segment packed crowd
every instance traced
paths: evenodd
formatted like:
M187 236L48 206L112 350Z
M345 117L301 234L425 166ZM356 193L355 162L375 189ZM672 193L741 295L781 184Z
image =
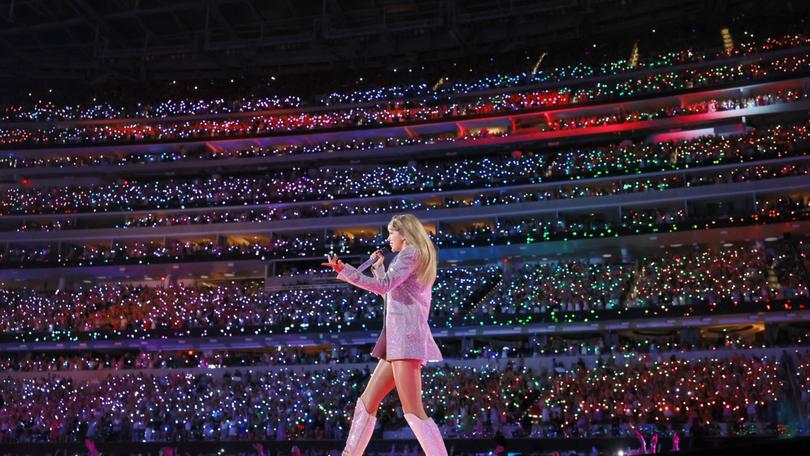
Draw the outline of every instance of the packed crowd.
M317 232L293 234L275 234L272 239L257 236L221 241L209 238L202 238L186 240L118 241L114 242L64 243L59 245L41 244L10 245L6 247L0 247L0 265L8 267L65 266L86 266L106 264L141 264L183 261L239 260L254 259L309 257L326 252L333 252L341 254L356 253L367 253L368 248L380 245L384 239L381 233L365 235L358 234L350 236L329 231L324 234Z
M638 173L648 171L659 171L725 163L740 162L805 154L806 147L807 124L800 124L752 130L742 135L722 137L710 136L677 142L617 144L601 147L545 152L541 151L517 151L509 156L492 156L488 168L480 167L474 178L482 180L475 185L495 184L500 179L508 178L515 182L535 183L586 176L599 177L624 173ZM128 216L124 222L85 219L65 216L53 220L29 219L14 223L11 219L5 221L5 228L20 231L51 231L80 228L173 226L180 225L256 222L302 218L374 214L468 206L502 204L502 198L493 198L482 192L471 199L450 197L438 200L424 201L418 198L374 200L362 203L339 201L311 204L301 203L251 209L223 209L207 211L173 213L150 213ZM474 167L474 159L442 164L425 163L412 167L393 168L400 176L418 169L415 179L427 174L447 175L440 184L454 184L458 180L448 169L454 167L460 169ZM798 201L777 203L768 203L758 197L759 215L764 218L778 219L782 214L799 215L806 211L807 202ZM659 221L669 224L681 220L684 214L636 214L627 219L625 225L638 228ZM539 171L528 171L529 165L540 166ZM318 171L308 170L310 175Z
M0 158L0 168L20 169L37 167L68 168L90 166L123 166L136 164L165 163L194 160L219 160L241 158L259 158L299 154L345 151L358 151L391 147L459 141L473 141L480 138L508 135L508 131L493 131L483 129L475 132L467 132L462 136L447 134L415 137L395 137L356 139L344 141L326 141L310 145L294 144L287 144L268 146L251 145L246 147L212 149L206 146L184 146L177 149L153 153L145 152L104 152L56 155L21 156L10 151ZM715 103L696 104L684 110L684 114L699 110L705 112L728 109L733 105L719 106ZM570 127L572 120L555 121L544 128L549 129ZM573 150L568 153L576 153L580 162L588 159L581 150ZM751 98L752 103L761 103L764 101ZM766 100L767 105L775 100ZM732 106L738 106L739 100ZM612 118L614 123L619 118ZM598 153L598 149L591 152Z
M580 63L547 69L539 68L535 71L516 74L498 74L471 81L454 82L447 78L442 78L438 86L429 88L433 92L459 94L473 93L480 90L509 89L526 85L557 83L572 83L576 81L599 76L620 76L628 72L645 71L658 71L688 63L712 61L726 57L754 54L789 48L800 48L809 42L804 34L794 34L773 38L769 38L761 42L751 42L743 43L731 52L706 53L688 49L660 53L652 58L639 60L635 65L628 59L617 59L598 66ZM335 103L359 103L392 98L391 94L397 94L396 98L408 97L412 98L431 94L426 84L395 88L391 90L383 89L375 89L347 94L333 93L320 100ZM671 77L676 73L673 68L667 73ZM631 86L635 82L628 78L627 85Z
M53 231L88 227L72 212L154 211L114 218L120 228L247 222L482 206L599 196L807 175L807 123L754 129L737 136L713 136L672 143L625 142L606 146L547 151L514 151L504 156L378 166L296 168L247 176L214 176L191 180L121 180L111 184L38 187L24 183L0 188L0 215L66 214L63 220L28 219L16 226L17 231ZM683 437L774 435L782 432L796 406L810 413L810 351L780 357L724 353L701 359L658 352L711 347L752 348L733 336L690 344L674 337L663 342L530 334L521 340L476 341L474 336L445 351L445 356L494 360L483 368L430 366L422 371L424 404L446 438L550 438L668 436ZM0 355L0 372L38 372L42 376L0 375L0 443L67 442L159 442L345 439L355 403L371 373L368 367L349 369L341 364L372 361L369 346L324 346L312 348L277 347L258 352L184 350L168 352L22 352ZM32 126L0 126L0 144L84 144L198 138L375 125L504 112L622 98L810 71L810 53L725 64L723 58L810 45L805 34L740 44L727 53L676 51L633 62L622 60L468 79L444 78L434 87L424 82L336 92L317 98L260 94L242 98L167 98L134 105L100 102L65 105L48 101L5 107L0 121L24 121ZM787 240L666 249L629 261L617 258L526 261L439 269L429 321L433 327L597 320L635 313L691 315L759 304L762 312L785 300L810 300L810 243ZM101 284L57 291L0 287L0 335L4 340L33 341L124 337L241 335L379 329L384 305L379 296L336 282L310 283L314 270L288 272L306 285L268 289L254 281L212 286ZM0 266L89 265L242 258L265 259L360 253L384 243L384 234L322 231L246 238L1 245ZM484 223L438 227L431 236L438 247L463 247L640 233L728 219L729 214L696 214L676 207L624 208L618 219L562 213L547 217L503 217ZM472 140L491 133L484 131L471 137L399 138L227 150L189 149L154 154L70 155L47 157L0 157L0 168L98 166L273 156ZM769 105L807 99L805 91L792 90L755 97L708 101L644 112L552 120L538 129L554 131ZM810 197L794 194L756 196L754 210L730 221L782 221L810 215ZM452 96L535 84L566 83L603 75L618 76L605 82L453 100ZM595 366L554 364L549 371L526 368L524 356L599 356ZM378 428L389 430L406 426L397 394L389 394L378 411ZM477 194L349 202L332 200L482 188ZM161 120L94 126L41 126L44 121L133 118ZM171 120L175 117L289 109L296 113L264 114L229 120ZM164 213L161 209L265 204L271 207ZM65 371L129 370L118 375L78 381ZM368 103L351 109L298 112L298 107ZM240 368L224 374L193 374L186 368ZM717 59L711 66L667 71L671 66ZM810 335L790 333L789 345L810 344ZM577 183L577 178L627 176L604 182ZM736 163L727 169L695 171L696 166ZM526 190L500 186L562 182ZM325 369L285 369L306 364L338 365ZM149 375L134 370L163 368L178 371ZM746 163L795 155L780 164ZM632 176L651 171L678 171L655 176ZM250 369L257 366L283 366L263 373Z
M597 76L621 76L646 70L662 73L665 69L686 63L716 60L721 68L725 57L762 53L787 48L800 48L808 44L808 38L803 34L786 34L740 43L732 52L700 51L685 49L657 53L633 63L626 59L616 59L597 64L581 62L529 72L505 72L481 76L477 79L471 79L469 73L452 77L442 77L439 84L420 82L401 83L362 89L355 88L333 92L306 100L300 96L278 95L255 95L256 92L266 92L271 84L257 84L253 87L245 87L232 81L215 89L223 93L254 93L250 96L210 97L201 96L199 84L192 85L193 90L171 97L135 102L128 105L94 99L86 103L61 103L40 99L33 101L33 93L28 100L6 106L0 113L0 121L42 122L89 119L160 118L189 115L206 115L273 110L313 105L327 106L412 99L425 102L492 89L510 89L529 85L555 83L570 83ZM355 87L375 82L361 78L353 83ZM477 68L491 71L492 62ZM637 80L628 79L626 84L632 89ZM177 90L177 84L173 83L163 91ZM743 65L733 65L726 68L736 68L741 74ZM669 71L667 77L672 79L676 72Z
M538 128L541 131L552 131L587 128L608 125L637 122L695 114L702 114L767 106L780 103L789 103L808 99L805 90L785 89L772 93L747 97L700 101L681 106L665 106L656 110L623 112L612 114L603 114L585 117L556 118L545 124L541 124Z
M799 407L801 407L801 412L805 417L810 411L810 351L806 350L797 350L796 358L796 377L800 390L800 398Z
M346 167L324 165L320 167L277 170L256 176L225 175L189 180L120 180L111 184L55 186L10 186L0 190L0 212L7 215L181 208L330 200L347 197L383 197L401 193L434 192L452 189L491 187L572 180L593 176L636 174L640 172L692 168L696 165L743 162L805 153L807 124L753 130L741 136L702 138L674 143L642 144L638 143L552 152L514 152L508 155L395 165ZM623 184L617 181L603 186L582 184L543 191L534 197L509 197L510 201L555 199L639 191L652 187L662 189L670 187L700 185L706 178L680 175L652 178L628 178ZM312 207L273 208L271 212L280 214L275 219L296 217L298 210L303 216L354 215L361 213L379 213L380 209L356 203L337 202L329 205L320 204ZM493 204L478 198L472 199L466 196L445 198L444 207ZM747 178L748 171L725 170L721 182ZM418 202L389 202L395 208L418 209ZM199 216L205 221L212 216L186 214L173 217L189 220ZM261 220L273 219L274 214L263 215ZM148 220L138 224L150 226Z
M460 136L452 134L427 135L413 138L393 136L378 138L353 139L344 141L325 141L312 144L284 144L268 146L253 145L233 148L211 148L207 146L184 145L178 148L159 152L109 152L111 151L50 155L22 156L12 151L0 157L0 169L40 168L44 167L64 169L81 167L143 165L155 163L171 163L187 161L213 161L249 158L262 158L304 154L330 153L344 151L359 151L384 148L434 144L458 141L468 141L497 136L505 136L507 132L483 129Z
M83 288L76 291L62 291L43 293L28 289L15 290L9 289L2 290L2 315L8 318L1 324L3 332L57 332L65 330L75 332L104 332L136 336L153 329L225 328L235 334L243 334L258 327L276 326L304 331L311 327L323 330L336 329L358 322L378 321L382 315L381 303L374 296L346 287L335 287L312 289L290 289L272 292L263 290L260 286L235 284L215 287L192 287L174 286L155 288L124 285L102 285Z
M566 367L558 358L613 356L633 357L643 353L661 360L675 353L706 351L725 353L735 350L754 351L771 348L795 349L810 346L810 331L798 331L788 326L775 326L775 336L767 337L764 331L752 334L720 333L717 338L701 337L688 341L676 330L649 337L630 337L611 332L603 333L561 335L557 334L531 334L509 339L478 337L462 337L456 340L444 339L441 348L444 359L512 360L525 362L532 358L551 358L554 369ZM115 351L37 351L8 352L0 358L0 372L49 372L166 369L221 369L273 367L304 365L331 365L377 362L370 355L373 344L355 345L325 344L311 347L284 346L268 347L258 350L203 350Z
M338 364L363 363L372 361L370 354L372 348L363 346L343 346L332 345L307 350L299 347L273 347L258 351L202 351L198 350L123 352L71 352L67 353L49 352L16 352L0 356L0 369L4 372L51 372L74 371L162 369L183 369L198 368L209 369L260 366L275 366L313 364Z
M648 77L648 81L622 81L611 84L597 83L591 87L571 89L566 88L520 93L482 96L472 100L450 102L433 105L423 105L416 103L387 103L328 111L250 115L240 118L169 120L63 126L35 124L26 127L14 126L0 127L0 145L44 145L81 144L85 145L150 141L205 139L348 128L414 123L473 116L493 115L586 102L609 101L652 92L668 91L725 82L806 71L810 62L806 54L762 63L698 70L683 70L683 74L660 74ZM683 107L679 105L664 107L650 111L629 112L618 115L602 115L586 118L558 120L540 128L542 131L567 129L654 119L682 115L733 109L802 100L806 97L803 91L795 89L780 95L762 96L706 101Z
M810 217L810 197L781 195L756 199L754 209L727 211L693 210L689 216L683 206L637 209L623 207L621 220L612 220L601 214L567 214L514 217L497 217L494 221L469 223L447 227L440 223L435 231L429 231L429 236L438 248L480 247L566 240L617 237L627 235L751 225L806 220ZM0 247L0 267L85 266L108 264L139 264L204 261L309 258L328 253L346 255L365 254L385 241L385 231L369 231L358 233L337 233L328 230L294 234L279 233L270 237L260 236L216 239L206 238L179 240L125 241L47 244L10 244Z
M782 402L787 396L785 374L778 361L765 356L749 358L740 356L726 359L713 358L691 361L672 359L655 363L649 359L618 366L606 365L591 369L580 368L554 377L543 389L529 413L540 417L540 422L533 426L530 435L538 437L555 436L573 437L596 436L614 436L617 425L626 432L629 425L661 432L690 430L688 434L719 435L723 436L736 435L776 434L777 424L785 420L787 407Z
M519 323L523 321L520 316L564 313L569 312L591 313L591 310L609 310L624 307L624 297L630 287L633 276L632 264L590 264L580 261L568 261L555 264L549 263L527 263L516 267L511 275L512 279L503 290L484 305L472 318L479 318L486 322L487 318L513 315Z
M676 329L669 332L646 338L621 336L615 333L597 333L587 334L575 333L568 336L556 334L535 334L523 339L500 341L493 339L477 339L473 344L461 344L461 350L458 356L467 359L512 359L517 360L535 357L551 357L554 368L565 368L565 364L558 360L559 357L578 358L577 363L582 357L617 356L631 357L640 354L647 354L662 360L673 352L748 350L779 347L784 348L804 347L810 345L810 333L787 334L779 329L779 337L769 340L760 334L742 336L726 333L715 339L707 337L685 342ZM442 350L457 355L445 346Z
M789 395L780 361L765 356L659 361L642 355L632 363L615 364L609 356L595 367L576 366L568 370L541 372L510 363L503 367L428 367L422 372L426 412L436 420L446 438L484 438L499 432L508 437L557 437L628 436L638 429L652 432L727 436L774 434ZM345 438L354 402L370 372L367 367L359 370L337 369L302 371L235 372L217 380L212 375L180 373L158 376L135 374L111 376L102 381L80 381L55 375L37 378L0 378L0 396L6 406L0 408L0 442L80 442L87 438L99 441L281 440ZM378 410L378 426L386 430L405 425L396 396L389 395Z
M366 326L369 322L380 323L382 316L382 302L374 295L343 286L329 285L319 288L289 288L276 291L266 291L256 284L236 284L209 288L174 286L163 288L138 287L125 285L101 285L83 288L75 291L40 292L30 289L0 289L0 331L8 333L75 332L108 332L135 336L149 330L224 327L235 334L261 327L283 326L285 330L305 331L311 328L331 331L355 324ZM433 308L437 314L455 317L469 310L471 300L496 282L500 273L497 266L464 267L440 269L435 286L436 298Z
M203 212L160 215L151 213L141 216L132 216L115 228L193 225L229 223L245 223L302 218L406 212L420 209L427 210L442 208L441 202L424 204L420 202L402 199L375 205L370 203L363 206L340 203L325 205L275 207L268 209L222 210L215 212ZM580 232L594 232L600 234L596 229L607 227L614 231L625 229L630 233L641 233L647 228L657 230L694 220L713 221L709 214L687 214L682 207L668 207L639 209L628 207L622 215L622 225L609 221L598 221L595 226L590 220L568 220L565 213L560 214L562 219L558 221L547 221L531 219L501 219L495 224L499 227L491 234L498 238L510 238L521 235L548 231L572 235L569 225ZM810 198L781 195L776 197L756 196L756 210L750 215L753 221L762 221L805 218L810 209ZM17 231L52 231L81 228L104 228L104 224L84 225L75 218L65 217L51 221L28 220L15 225ZM438 244L447 245L442 230L432 238ZM744 220L741 212L737 220ZM494 240L486 237L485 243ZM479 198L476 205L483 205Z
M51 101L38 100L34 103L8 105L0 118L5 121L23 121L44 122L87 119L116 119L133 117L138 118L162 118L187 115L220 114L296 108L301 106L302 101L299 97L289 96L287 97L272 97L229 99L222 98L193 100L189 99L165 99L153 105L148 103L138 103L134 106L127 108L111 102L94 100L86 105L76 104L61 105Z
M712 311L742 304L759 303L765 304L786 299L809 298L808 277L801 267L799 258L789 243L757 243L751 244L729 244L720 249L705 247L690 249L674 249L658 255L640 258L633 264L590 263L578 261L551 263L525 263L515 267L511 280L495 295L467 318L488 323L512 316L514 321L524 323L544 314L554 321L598 319L601 311L616 311L620 314L628 309L641 308L651 312L701 308Z
M593 262L576 260L508 265L470 266L441 269L434 287L435 297L431 315L432 325L439 326L528 323L535 320L560 321L604 318L635 309L643 309L648 313L668 312L675 313L727 310L743 304L758 305L764 311L783 299L808 299L808 277L798 254L789 241L696 248L673 249L659 255L641 258L630 264ZM14 337L26 339L40 333L98 333L137 338L152 330L220 329L230 334L243 334L277 328L285 332L314 330L333 331L381 323L383 303L372 294L328 283L315 288L286 288L276 291L266 291L259 285L235 284L214 287L187 287L176 285L160 288L139 287L126 285L104 285L53 292L40 292L29 289L3 289L0 308L0 331Z
M499 218L491 223L477 223L445 230L440 227L437 232L430 235L435 244L442 248L476 247L575 239L609 237L634 234L664 232L791 221L806 220L810 214L810 199L803 197L781 196L769 199L756 200L757 209L753 212L719 213L693 213L687 217L684 207L641 209L625 208L621 223L605 219L595 214L584 216L561 213L558 218L528 217ZM0 248L0 263L6 267L57 266L112 264L135 264L183 261L203 261L233 259L253 259L311 257L326 252L345 254L367 253L368 249L384 243L383 232L360 234L337 234L327 231L326 236L318 234L279 235L272 240L256 237L246 242L232 243L226 239L222 244L209 239L156 241L134 241L107 243L74 244L65 242L61 243L61 254L57 256L57 249L50 245L11 246Z
M632 294L627 301L627 306L659 307L706 305L712 307L722 302L729 302L735 305L742 303L775 301L800 297L809 297L807 277L799 266L799 260L789 244L772 243L766 247L759 243L750 246L729 244L717 249L704 249L670 257L652 258L640 264ZM769 274L773 274L776 283L769 281Z

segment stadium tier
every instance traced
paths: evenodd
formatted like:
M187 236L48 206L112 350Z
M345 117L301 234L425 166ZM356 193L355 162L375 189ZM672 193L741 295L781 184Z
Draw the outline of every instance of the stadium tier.
M669 7L601 0L573 8L563 2L385 2L370 8L341 1L278 5L271 12L292 11L287 30L317 30L315 41L264 24L255 39L251 23L223 27L238 17L271 14L261 2L220 0L197 5L138 2L134 9L84 2L55 10L47 23L35 2L11 2L0 37L9 59L0 61L0 121L0 453L330 455L633 454L751 450L781 443L799 447L810 432L810 37L805 5L787 1L782 12L746 1L675 2ZM169 28L196 32L194 51L179 52L182 40L151 27L150 11L172 18ZM45 43L47 30L64 30L74 67ZM14 52L24 35L41 56L42 63ZM312 24L294 11L305 4L322 16ZM95 24L96 43L81 43L85 21ZM347 49L324 43L352 38L346 62L333 60ZM133 30L145 31L149 42L130 49ZM81 70L88 45L97 66ZM455 31L446 50L438 45L447 28ZM503 42L494 33L511 27L514 36ZM141 55L134 73L120 66ZM354 270L369 258L375 262L366 273Z

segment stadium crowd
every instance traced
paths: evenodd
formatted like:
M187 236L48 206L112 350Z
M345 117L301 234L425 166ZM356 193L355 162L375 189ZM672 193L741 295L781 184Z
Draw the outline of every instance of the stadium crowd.
M771 303L808 298L808 274L790 241L758 242L716 247L673 248L658 254L639 258L631 263L593 262L573 259L538 263L526 262L507 265L471 266L441 269L434 289L436 294L430 319L434 326L529 323L534 320L557 321L564 317L573 320L615 318L632 309L644 309L648 312L690 313L695 311L712 312L727 310L743 305L757 305L760 310L771 309ZM125 285L101 285L51 292L27 289L1 289L0 332L26 339L37 334L58 332L115 334L136 339L155 329L223 328L232 334L249 334L265 327L283 327L285 331L338 331L355 323L366 327L381 323L382 303L375 295L346 287L326 284L316 288L287 288L276 291L266 291L256 283L234 283L229 285L202 287L176 285L160 288Z
M508 437L608 437L633 435L638 430L665 435L712 436L774 435L786 416L786 373L780 360L765 356L658 360L650 355L641 355L631 363L618 364L609 356L590 368L580 365L540 373L514 362L477 369L459 366L426 367L422 374L426 411L437 420L446 438L491 438L497 431ZM0 442L18 442L123 441L259 440L342 439L346 434L348 421L361 381L370 375L368 367L361 369L238 371L217 380L210 374L176 373L158 376L130 373L87 382L53 375L36 378L0 378L0 396L7 400L0 410ZM378 410L378 429L400 428L404 421L394 395L389 395Z
M472 116L499 115L535 109L622 100L628 97L649 93L693 88L700 85L725 83L777 74L791 74L806 71L810 60L805 54L791 58L781 58L763 65L756 63L744 68L735 67L696 71L684 70L684 76L666 74L650 77L653 81L622 81L602 88L603 83L596 83L593 87L573 89L566 88L511 94L483 96L467 101L456 101L434 105L407 103L381 104L369 106L353 106L340 110L269 114L256 114L240 117L151 121L147 120L100 124L41 124L0 126L0 146L80 144L84 145L223 138L283 133L317 131L375 126L397 125L455 119ZM653 110L625 112L620 115L600 115L554 122L540 127L541 131L581 128L726 110L805 100L806 95L802 89L782 89L772 94L702 101L681 107L680 103Z
M332 92L319 97L303 97L299 95L254 94L268 91L269 81L254 81L252 88L232 79L229 83L208 89L216 93L208 97L202 94L207 88L202 84L179 85L175 82L161 89L168 95L154 97L150 100L140 99L127 104L100 100L96 97L86 102L70 103L39 99L31 93L27 98L5 106L0 113L0 120L15 122L46 122L74 120L142 118L159 119L176 116L209 115L297 108L305 106L328 106L386 101L421 100L425 102L492 89L513 89L536 84L560 83L573 84L581 80L600 76L623 77L631 73L636 77L641 71L656 72L651 75L672 78L678 73L670 68L685 64L717 61L715 73L731 72L732 68L745 75L744 65L726 65L727 58L758 54L767 60L771 51L795 48L798 52L809 43L808 38L804 33L786 33L782 30L774 33L764 39L742 42L732 50L712 50L700 51L690 48L669 51L651 52L649 56L634 63L624 58L607 59L602 62L576 62L530 72L515 72L515 62L509 62L507 71L484 75L477 79L464 72L452 77L441 77L441 84L408 81L408 73L397 74L399 81L392 83L372 78L353 80L350 90ZM478 67L477 72L490 72L493 68L493 59ZM628 78L626 83L644 85ZM456 70L455 63L444 71ZM293 81L285 81L284 86L292 85ZM114 98L124 98L119 92ZM367 89L356 88L367 84ZM254 93L245 98L244 93ZM325 81L318 81L321 88Z
M273 204L282 202L329 201L338 198L365 198L460 189L490 188L521 184L560 182L560 188L537 192L526 192L524 197L502 196L511 202L591 196L639 191L654 187L659 189L706 184L706 177L696 176L695 165L710 165L722 163L744 163L761 159L805 155L807 126L803 123L787 127L777 126L730 137L707 137L673 143L616 145L551 153L517 151L508 155L384 166L347 168L326 165L308 168L295 167L255 176L234 175L214 176L192 180L152 180L122 179L110 184L53 186L16 185L0 189L0 213L26 215L49 213L97 212L239 205ZM359 213L378 213L382 209L369 205L339 201L332 204L318 204L315 210L296 206L272 208L270 214L252 216L258 220L269 220L295 217L300 210L301 216L352 215ZM796 167L748 167L741 170L725 170L713 182L730 182L767 177L769 168L780 174L802 173L803 165ZM585 177L602 177L627 175L626 182L611 182L606 189L596 184L563 186L564 182ZM444 207L488 204L480 199L447 196L444 200ZM683 170L690 167L689 174L648 178L631 176L646 171ZM422 208L418 201L389 202L394 210ZM210 216L182 214L180 220L208 220ZM141 226L156 226L146 214L147 221L135 223Z

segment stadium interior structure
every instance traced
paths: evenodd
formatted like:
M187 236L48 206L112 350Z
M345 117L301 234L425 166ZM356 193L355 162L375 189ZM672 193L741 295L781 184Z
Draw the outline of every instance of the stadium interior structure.
M383 299L340 282L320 264L328 253L356 266L384 244L391 215L410 212L422 219L440 254L429 325L445 359L422 370L425 408L441 428L450 455L502 455L800 452L810 431L810 5L804 2L583 0L303 1L5 0L0 3L0 452L4 454L153 454L337 455L343 447L355 403L377 361L369 355L382 326ZM367 455L421 455L394 392L382 404Z

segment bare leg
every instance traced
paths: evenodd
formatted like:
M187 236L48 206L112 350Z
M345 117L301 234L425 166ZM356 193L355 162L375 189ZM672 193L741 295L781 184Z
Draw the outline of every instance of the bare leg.
M389 362L380 360L363 393L356 404L350 430L342 456L362 456L372 435L376 421L376 413L382 400L394 387L393 371Z
M410 413L424 420L428 417L424 410L422 399L421 376L421 365L419 360L395 360L390 363L393 365L393 376L400 401L403 409L403 413Z
M395 387L395 381L391 362L380 360L373 373L364 391L361 396L362 401L366 405L369 414L375 416L382 401Z
M413 431L426 456L447 456L447 451L442 438L441 432L435 422L425 413L422 401L421 380L421 362L417 360L392 360L395 381L398 394L403 407L404 417Z

